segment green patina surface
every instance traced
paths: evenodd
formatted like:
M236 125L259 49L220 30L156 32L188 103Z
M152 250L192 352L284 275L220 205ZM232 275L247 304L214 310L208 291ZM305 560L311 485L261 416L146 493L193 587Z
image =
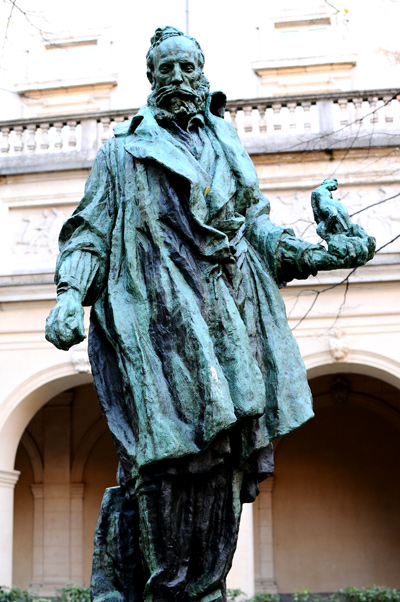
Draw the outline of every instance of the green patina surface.
M369 245L370 238L350 237L342 233L330 238L336 255L296 238L291 230L274 225L269 218L269 204L258 188L257 175L233 128L210 111L212 95L205 111L204 135L210 156L203 161L206 168L210 162L214 171L205 169L183 144L157 123L147 106L130 122L117 127L116 134L99 152L81 204L62 229L56 278L61 291L60 304L74 290L85 303L94 305L95 321L105 337L123 379L123 389L106 402L104 409L111 429L135 474L141 465L200 452L220 432L241 421L254 431L245 443L244 455L268 444L269 440L293 430L313 415L304 366L296 343L288 327L284 305L278 287L279 283L315 274L318 268L351 267L360 263L354 248ZM96 374L105 372L101 358L90 357ZM313 194L324 193L324 186Z
M231 456L236 481L240 484L230 503L254 499L256 491L244 493L242 483L262 480L272 470L266 455L272 440L300 426L313 415L306 373L296 342L289 328L279 286L295 278L303 279L321 270L360 266L373 256L376 241L352 223L343 205L332 200L335 181L326 181L312 193L313 208L320 234L328 242L328 249L299 240L290 229L274 225L269 218L269 203L259 188L256 172L233 127L223 120L225 96L204 92L201 107L195 104L193 91L204 85L200 52L191 39L176 35L161 37L148 57L149 75L154 91L148 102L133 119L115 128L115 136L101 148L86 186L84 199L62 229L56 275L58 302L48 319L46 337L62 350L84 339L82 304L92 306L89 352L99 403L114 438L120 461L119 481L130 492L151 471L185 461L185 472L192 474L208 472ZM138 498L142 533L154 519L144 502ZM157 573L156 553L148 542L144 546L150 572ZM200 586L188 585L184 599L199 598ZM203 585L203 601L220 598ZM232 512L234 533L240 516L240 506ZM107 495L102 510L103 519L111 512ZM98 533L109 546L114 536ZM158 600L145 590L145 600Z

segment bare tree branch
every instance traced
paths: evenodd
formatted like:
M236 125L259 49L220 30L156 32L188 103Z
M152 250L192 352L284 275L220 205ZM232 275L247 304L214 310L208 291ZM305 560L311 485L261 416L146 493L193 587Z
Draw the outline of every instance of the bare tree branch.
M305 320L312 310L321 294L331 290L345 284L344 298L342 302L335 320L334 325L336 323L346 302L347 294L349 289L350 283L349 279L356 271L358 268L357 266L350 271L346 277L339 282L331 285L321 290L311 289L303 289L297 296L296 301L294 307L296 306L298 299L302 293L310 293L315 295L315 296L309 308L299 321L295 325L292 329L292 331L294 330ZM375 255L377 255L381 250L385 248L391 244L396 240L400 238L400 234L398 234L389 241L377 249Z
M329 286L321 290L311 289L300 291L299 296L300 296L302 292L309 292L314 294L315 296L310 307L304 315L295 325L292 329L292 331L296 329L306 318L309 314L315 305L318 298L321 294L334 289L335 288L347 283L349 279L355 272L359 268L355 267L357 268L353 268L345 278L339 282Z
M9 15L7 21L4 38L2 48L2 52L0 60L0 68L3 61L6 43L8 38L8 30L10 25L12 14L16 5L16 0L11 0L11 7Z
M355 215L367 210L368 209L373 207L379 205L396 198L400 196L400 193L397 193L397 194L377 202L369 205L349 215L352 217Z
M377 249L375 255L376 255L384 248L388 246L394 242L396 240L400 238L400 234L397 235L389 241Z
M8 2L13 5L11 6L14 8L22 14L30 26L38 31L43 38L44 40L44 34L49 34L52 32L48 32L43 30L39 27L33 23L28 15L33 11L24 11L21 7L16 4L16 0L6 0L6 2Z
M340 10L329 2L327 1L329 0L324 0L325 4L326 4L335 10L335 13L333 14L336 14L340 12Z
M355 140L359 139L361 121L376 114L379 111L384 108L400 95L400 88L388 99L381 105L375 108L364 115L344 125L336 130L322 134L319 134L306 142L307 146L309 146L317 141L323 140L327 138L331 138L333 134L339 134L339 133L354 127L354 124L358 126L357 132L351 132L350 143L351 147L354 144ZM281 152L289 152L295 150L300 146L305 144L303 140L281 150ZM327 144L325 148L320 150L330 150L333 143L332 141L331 145ZM303 151L306 153L314 153L315 149L313 148L308 151ZM367 137L371 137L373 134L369 132Z

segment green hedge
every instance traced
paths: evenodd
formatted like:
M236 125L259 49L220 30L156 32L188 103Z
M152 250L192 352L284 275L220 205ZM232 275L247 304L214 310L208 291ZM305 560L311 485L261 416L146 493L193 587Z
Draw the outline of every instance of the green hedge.
M331 595L316 594L306 590L289 595L286 594L282 597L286 600L290 599L294 602L400 602L400 590L395 589L383 586L375 586L370 588L356 588L350 587L341 589ZM249 599L239 590L227 590L227 597L229 602L281 602L281 597L279 594L257 593Z
M291 599L292 602L400 602L400 590L382 586L375 586L371 588L355 588L351 587L339 590L333 594L329 595L315 594L306 590L289 595L284 595L285 600ZM49 599L39 597L29 590L22 590L16 587L10 588L0 587L0 602L90 602L90 593L88 588L78 585L67 584L64 588L57 590L57 594L55 598ZM227 590L227 598L229 602L281 602L280 594L256 593L250 600L239 590Z
M55 598L50 599L39 597L29 590L22 590L16 587L8 588L0 586L0 602L90 602L90 589L79 585L67 584L64 588L58 589Z

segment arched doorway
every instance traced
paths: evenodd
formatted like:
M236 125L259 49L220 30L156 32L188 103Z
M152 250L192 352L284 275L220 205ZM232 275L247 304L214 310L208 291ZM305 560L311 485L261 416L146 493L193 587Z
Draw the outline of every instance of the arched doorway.
M14 526L13 583L20 587L31 587L37 594L52 595L57 587L62 587L68 582L88 584L90 577L93 534L101 501L105 488L116 484L117 456L105 422L100 414L93 386L87 384L71 388L56 395L37 411L25 429L16 454L15 469L21 473L15 488L14 499Z
M300 429L282 438L277 446L273 494L263 490L254 507L256 528L255 565L256 580L262 583L263 573L270 570L266 563L265 549L273 550L274 578L279 592L290 592L306 589L322 592L334 591L345 586L370 586L377 584L400 587L400 436L400 392L396 387L370 376L348 373L321 376L311 380L316 416ZM269 496L273 507L273 546L271 535L262 523L268 513L263 509Z

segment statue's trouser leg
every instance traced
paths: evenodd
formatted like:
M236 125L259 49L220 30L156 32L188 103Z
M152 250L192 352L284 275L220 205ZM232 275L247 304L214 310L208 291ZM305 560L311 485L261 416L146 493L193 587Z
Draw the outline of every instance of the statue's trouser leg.
M145 588L144 602L212 601L225 599L225 582L236 546L241 511L240 492L242 481L242 473L232 468L230 456L206 472L193 474L187 471L173 474L147 475L139 479L136 489L140 527L142 560L150 576Z
M93 562L91 582L91 593L93 602L142 602L145 581L140 554L138 517L137 506L134 499L126 497L124 491L121 487L112 487L105 491L95 532Z

